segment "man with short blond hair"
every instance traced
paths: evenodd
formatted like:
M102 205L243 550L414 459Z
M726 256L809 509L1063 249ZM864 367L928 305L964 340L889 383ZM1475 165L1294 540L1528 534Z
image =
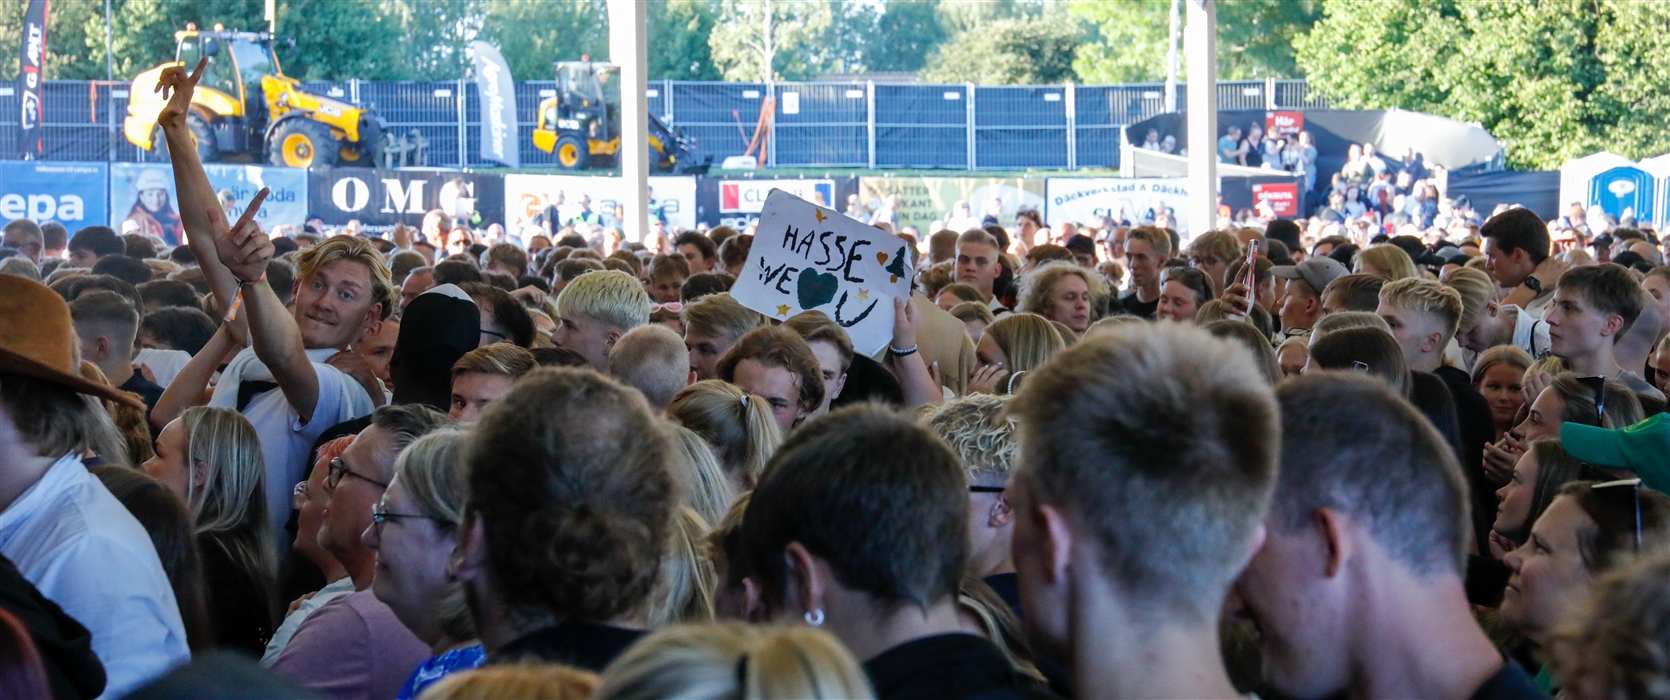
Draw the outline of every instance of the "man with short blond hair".
M1153 319L1157 310L1160 291L1160 270L1172 252L1171 238L1163 229L1150 226L1141 226L1127 230L1124 247L1125 262L1130 278L1130 293L1120 298L1120 305L1130 314L1145 319Z
M990 234L980 230L969 230L959 236L956 247L955 270L957 281L969 284L981 293L983 302L995 311L1006 308L995 294L995 282L1002 275L1001 258L1002 251L997 240Z
M628 274L611 269L583 274L568 284L556 300L559 327L552 333L551 340L558 347L574 350L586 358L592 367L601 372L607 371L609 353L624 333L649 322L650 300L642 285Z

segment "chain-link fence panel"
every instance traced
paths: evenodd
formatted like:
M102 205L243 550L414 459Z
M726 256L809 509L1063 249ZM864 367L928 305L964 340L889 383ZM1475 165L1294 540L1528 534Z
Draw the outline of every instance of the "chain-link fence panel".
M1067 154L1068 135L1067 92L1065 86L981 86L974 89L975 147L974 169L1066 168L1069 164Z
M861 84L780 83L773 86L776 94L775 162L780 167L809 166L847 167L865 167L868 163L868 107L866 86Z

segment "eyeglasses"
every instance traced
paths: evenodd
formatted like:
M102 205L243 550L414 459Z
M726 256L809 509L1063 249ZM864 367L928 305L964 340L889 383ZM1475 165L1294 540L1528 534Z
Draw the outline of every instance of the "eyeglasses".
M652 303L650 309L651 315L661 311L665 311L676 314L681 313L683 308L682 303L676 302L668 303Z
M1642 526L1640 506L1640 488L1643 480L1636 478L1632 478L1595 484L1590 487L1593 492L1600 493L1607 489L1626 487L1630 487L1632 491L1634 516L1635 551L1639 552L1642 544Z
M443 526L453 526L457 524L444 518L417 514L406 514L392 513L380 510L374 510L371 515L373 526L377 528L378 534L380 535L384 524L390 520L413 519L429 520Z
M1002 493L1006 491L1006 487L1000 486L969 486L968 489L970 493Z
M1198 267L1209 267L1224 263L1224 261L1216 257L1210 256L1195 256L1191 258L1191 263Z
M302 481L297 483L293 490L293 501L299 509L300 502L304 500L318 502L323 502L325 497L316 497L311 492L307 481Z
M388 488L389 484L369 477L349 469L341 457L331 459L326 483L327 487L333 490L337 488L345 476L352 476L376 485L384 489Z

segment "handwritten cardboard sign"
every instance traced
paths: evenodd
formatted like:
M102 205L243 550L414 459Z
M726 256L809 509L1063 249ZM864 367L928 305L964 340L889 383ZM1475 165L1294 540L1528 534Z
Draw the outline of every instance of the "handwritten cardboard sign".
M775 320L784 320L806 310L822 311L847 331L856 352L867 355L877 353L891 340L894 317L893 298L908 296L913 260L905 240L780 190L774 190L765 199L750 256L730 293L738 302Z

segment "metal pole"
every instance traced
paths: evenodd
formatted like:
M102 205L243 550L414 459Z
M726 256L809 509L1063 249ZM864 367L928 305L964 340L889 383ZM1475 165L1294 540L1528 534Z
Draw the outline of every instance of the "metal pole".
M767 154L767 166L773 168L777 167L777 135L776 122L778 111L775 88L777 84L768 76L766 91L771 108L771 113L768 125Z
M1178 46L1180 19L1180 7L1182 0L1172 0L1170 11L1168 62L1167 66L1167 77L1165 85L1165 111L1169 113L1176 111L1177 79L1179 68L1179 57Z
M107 54L107 80L114 80L113 63L113 17L111 0L105 0L105 13L107 22L105 39Z
M650 152L648 147L647 48L647 6L645 0L609 0L610 59L620 66L621 104L620 108L621 140L619 155L623 183L621 204L624 216L620 226L627 241L644 241L648 226Z
M1215 55L1216 0L1188 0L1187 45L1189 75L1187 85L1188 95L1187 128L1189 149L1187 182L1189 198L1187 227L1179 226L1187 239L1216 225L1217 205L1216 141L1217 121L1217 83Z
M458 168L467 168L467 150L468 146L467 137L466 112L466 81L461 78L456 81L457 92L456 97L458 128Z
M1070 82L1065 85L1065 97L1064 102L1066 121L1067 169L1072 170L1077 170L1076 147L1076 85Z
M967 83L965 87L966 101L966 136L967 142L966 169L973 170L977 168L976 148L975 105L975 87L973 83Z
M875 110L875 86L873 81L866 81L867 123L868 153L868 167L872 169L876 168L876 133Z
M1277 90L1276 92L1277 82L1274 77L1267 77L1265 85L1266 109L1272 111L1278 109Z

